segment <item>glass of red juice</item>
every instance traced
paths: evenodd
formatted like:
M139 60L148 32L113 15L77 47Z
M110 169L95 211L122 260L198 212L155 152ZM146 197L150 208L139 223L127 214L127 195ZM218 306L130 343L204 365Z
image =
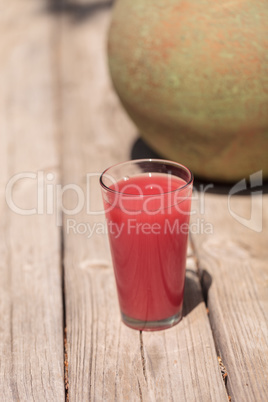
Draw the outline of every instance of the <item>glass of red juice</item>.
M105 170L100 178L110 245L121 313L123 322L128 326L135 329L151 331L169 328L181 320L182 314L187 247L193 180L193 176L190 170L181 164L169 161L157 159L140 159L117 164Z

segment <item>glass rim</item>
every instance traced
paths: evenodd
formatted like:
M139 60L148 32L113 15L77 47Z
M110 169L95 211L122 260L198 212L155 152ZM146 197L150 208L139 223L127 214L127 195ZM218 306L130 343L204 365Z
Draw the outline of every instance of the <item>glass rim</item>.
M126 197L130 196L131 197L149 197L160 196L173 193L179 191L181 191L190 186L193 182L194 177L192 171L184 165L180 163L169 160L164 159L148 158L143 158L141 159L135 159L117 163L107 168L101 173L99 181L102 188L109 192L113 194L121 194ZM185 170L190 176L190 177L186 184L174 190L168 191L162 193L150 194L131 194L116 190L112 189L104 184L103 179L104 175L110 170L116 167L126 165L132 163L140 163L142 162L165 163L165 164L179 167Z

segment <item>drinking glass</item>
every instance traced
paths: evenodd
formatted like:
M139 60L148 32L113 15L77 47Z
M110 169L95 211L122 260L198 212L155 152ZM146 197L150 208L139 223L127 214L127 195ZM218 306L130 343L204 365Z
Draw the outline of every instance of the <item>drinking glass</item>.
M129 327L139 330L157 330L169 328L181 320L182 314L187 246L193 180L193 176L190 170L181 164L171 161L156 159L140 159L117 164L105 170L100 178L111 252L119 302L123 322Z

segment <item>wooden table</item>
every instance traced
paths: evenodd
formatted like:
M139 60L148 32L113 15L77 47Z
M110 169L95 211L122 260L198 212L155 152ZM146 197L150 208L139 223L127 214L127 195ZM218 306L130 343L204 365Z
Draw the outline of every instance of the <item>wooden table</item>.
M103 215L91 215L102 208L98 179L99 172L110 165L130 158L131 149L138 136L137 131L124 112L112 88L107 69L106 54L106 38L111 12L110 2L98 1L49 2L33 0L2 0L0 18L0 189L1 193L0 256L0 401L7 401L96 401L229 401L268 401L267 355L268 269L268 195L232 196L228 207L228 193L216 187L206 190L196 183L192 232L188 253L184 318L176 327L165 331L146 333L132 330L121 323L110 256L106 234L96 230L97 224L104 221ZM94 228L92 237L83 231L85 222ZM239 216L249 220L252 201L254 215L251 221L239 223ZM78 193L86 198L84 207L76 203Z

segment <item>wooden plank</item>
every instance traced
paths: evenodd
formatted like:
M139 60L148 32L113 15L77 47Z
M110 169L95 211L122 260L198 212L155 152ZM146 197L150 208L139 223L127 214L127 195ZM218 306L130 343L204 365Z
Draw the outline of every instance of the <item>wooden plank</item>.
M106 237L96 234L91 238L78 233L79 229L76 225L88 223L93 227L94 223L104 223L104 217L87 215L86 207L78 214L66 216L64 229L65 243L65 284L69 391L69 400L108 400L114 397L120 400L129 400L131 396L139 399L139 388L144 381L140 355L139 333L121 325L108 247ZM118 110L118 102L111 89L104 58L105 52L105 37L109 21L109 13L104 12L91 18L88 24L73 25L72 19L64 18L62 34L63 118L63 131L64 135L63 148L64 184L78 184L86 196L87 192L87 174L97 174L97 178L89 180L90 187L89 200L93 204L89 207L94 210L102 208L102 203L98 180L100 172L109 164L128 158L128 146L135 134L135 129L129 122L122 111ZM71 209L72 203L72 192L66 193L64 204ZM75 224L78 231L72 229Z
M46 194L40 194L48 182L46 174L53 174L51 183L55 185L58 179L59 164L57 148L54 96L54 74L53 69L54 57L53 42L56 26L40 8L40 3L33 0L29 1L12 0L5 7L0 16L0 166L0 293L0 389L1 401L64 400L63 337L63 326L60 231L56 224L54 214L46 215L48 203L44 202L44 213L42 209L42 201ZM32 215L25 215L25 209L37 208ZM20 174L14 184L10 181L15 174ZM13 202L22 210L16 211ZM23 179L25 172L32 175ZM40 186L38 197L38 177Z
M221 376L205 306L202 297L193 258L189 258L187 277L187 295L185 303L185 319L175 328L157 333L145 334L129 329L120 322L115 286L106 234L95 233L90 239L85 224L89 224L91 228L104 222L104 216L91 216L90 211L101 210L102 203L98 180L86 175L100 172L107 166L130 158L131 146L136 136L136 130L126 117L112 89L108 76L106 61L106 34L111 13L103 11L90 17L86 23L74 24L72 18L63 17L61 38L62 46L63 108L62 112L64 140L62 144L63 154L63 172L65 185L78 185L83 194L87 194L89 211L84 207L81 211L71 215L67 209L64 222L65 256L64 260L65 280L68 368L69 392L69 400L138 400L151 401L164 399L186 401L228 400ZM74 187L64 195L64 207L71 209L78 205ZM86 184L90 183L89 192Z
M228 400L223 381L221 377L213 339L202 295L194 256L190 256L187 261L186 280L184 303L184 313L183 320L175 327L167 331L161 331L158 333L143 333L143 341L145 368L149 388L154 396L153 400L186 401L223 401Z
M208 291L208 303L210 319L217 348L228 373L227 388L233 400L254 401L263 401L268 399L268 351L267 347L268 335L267 317L268 309L268 294L267 290L268 270L267 264L268 256L267 246L268 240L268 195L243 196L234 195L230 197L230 204L228 208L228 194L219 195L206 193L200 209L200 194L195 207L198 213L197 220L203 219L213 227L213 235L195 234L193 238L201 273L204 278L204 287L206 287L206 277L210 277L211 286ZM241 224L241 218L249 220ZM261 188L252 188L252 192ZM254 207L251 212L251 202ZM263 209L261 203L263 199Z

